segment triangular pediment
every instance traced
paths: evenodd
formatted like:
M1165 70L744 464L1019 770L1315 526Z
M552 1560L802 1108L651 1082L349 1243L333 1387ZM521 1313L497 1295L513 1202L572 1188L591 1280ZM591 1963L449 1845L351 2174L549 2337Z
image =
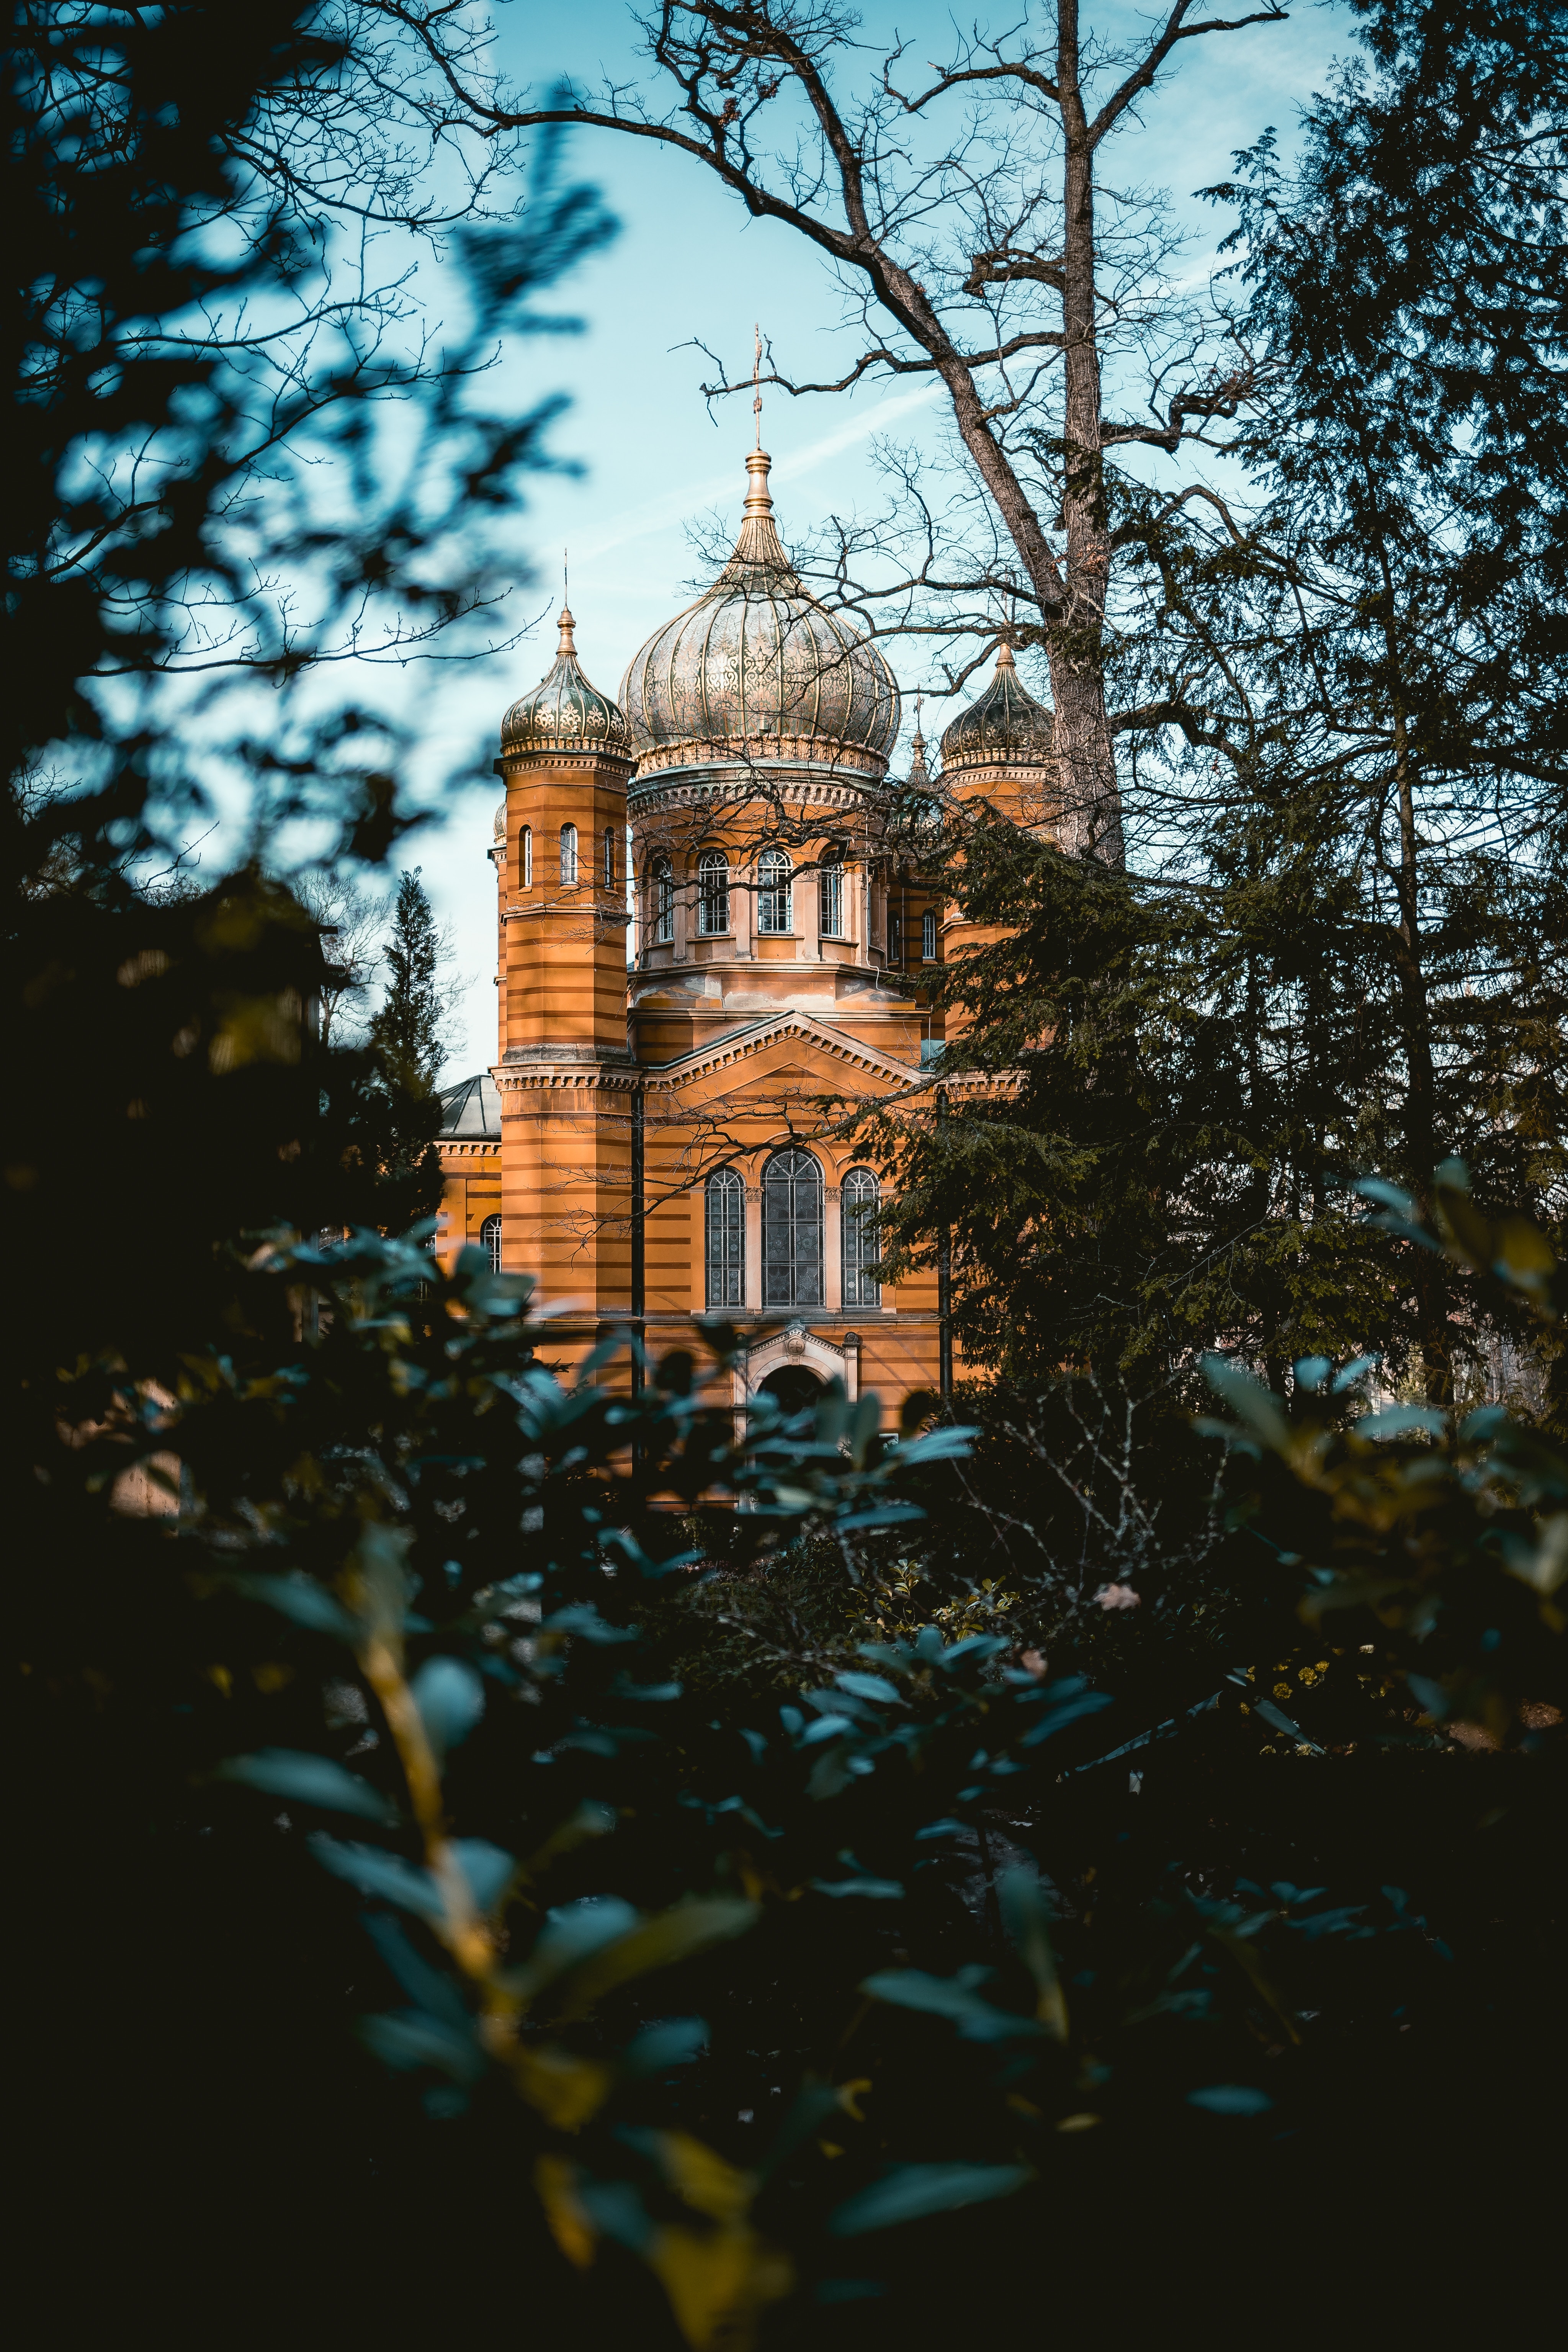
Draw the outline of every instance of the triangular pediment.
M892 1092L921 1086L922 1072L808 1014L792 1012L761 1020L678 1059L647 1071L649 1087L679 1090L706 1078L721 1077L731 1090L749 1082L776 1084L782 1080L820 1087L822 1091Z

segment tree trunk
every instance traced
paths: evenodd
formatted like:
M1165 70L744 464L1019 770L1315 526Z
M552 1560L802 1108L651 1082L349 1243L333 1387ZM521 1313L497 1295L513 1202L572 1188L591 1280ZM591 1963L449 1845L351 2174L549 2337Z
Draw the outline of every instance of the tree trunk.
M1066 534L1066 603L1047 634L1063 805L1062 846L1119 868L1125 863L1120 800L1104 697L1103 638L1110 551L1105 507L1101 430L1101 384L1097 337L1096 245L1092 147L1080 89L1077 0L1058 0L1058 81L1065 140L1062 311L1065 339L1064 467L1061 525Z

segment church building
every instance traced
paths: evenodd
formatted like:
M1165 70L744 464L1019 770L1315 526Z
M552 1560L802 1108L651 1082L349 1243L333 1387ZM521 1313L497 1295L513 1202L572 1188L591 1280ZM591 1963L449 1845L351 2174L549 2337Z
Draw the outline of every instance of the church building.
M566 609L553 667L505 714L497 768L506 793L496 817L498 1038L494 1067L444 1092L439 1254L482 1244L500 1267L533 1276L551 1319L552 1360L571 1364L627 1323L643 1331L650 1360L677 1346L704 1353L700 1318L722 1315L741 1335L734 1402L766 1388L795 1408L829 1380L880 1394L890 1426L910 1391L945 1391L953 1376L938 1271L884 1285L878 1265L878 1218L889 1179L857 1131L868 1106L931 1113L953 1015L932 1006L930 984L946 962L991 937L922 877L921 844L964 802L981 802L1049 838L1056 807L1050 714L1025 692L1005 643L991 684L945 730L939 776L928 775L918 728L908 778L888 775L900 728L900 693L877 645L807 593L773 523L767 454L751 453L742 524L731 556L713 585L640 648L613 700L585 677ZM605 1376L629 1378L624 1355Z

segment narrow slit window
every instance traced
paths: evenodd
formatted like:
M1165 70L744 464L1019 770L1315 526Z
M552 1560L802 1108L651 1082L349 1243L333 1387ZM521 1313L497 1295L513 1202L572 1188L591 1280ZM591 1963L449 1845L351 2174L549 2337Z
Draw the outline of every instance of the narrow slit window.
M560 835L560 880L563 887L574 886L578 878L578 829L571 824L562 827Z
M937 961L937 919L934 910L927 910L921 917L921 956L923 961L931 962Z
M721 851L703 852L699 863L699 931L703 936L717 936L728 933L730 927L730 881L728 861Z
M793 932L793 896L791 862L786 854L776 847L763 851L758 865L758 929L763 935L787 935Z
M865 1168L847 1172L841 1189L841 1213L843 1303L845 1308L880 1306L880 1291L877 1222L879 1210L879 1183L874 1172Z
M531 890L533 886L533 852L531 826L523 825L521 836L521 886L524 890Z
M739 1173L731 1168L711 1173L705 1186L706 1277L706 1303L710 1309L739 1307L744 1304L744 1185Z
M651 910L653 937L656 943L670 943L675 936L675 887L671 860L662 855L655 861L652 877L653 905Z
M605 827L603 837L603 877L605 888L613 890L616 885L615 832L613 828Z
M889 911L887 919L887 950L889 964L893 965L902 965L902 923L899 915Z
M837 939L844 936L844 875L842 864L836 859L824 864L819 872L819 928L822 937Z

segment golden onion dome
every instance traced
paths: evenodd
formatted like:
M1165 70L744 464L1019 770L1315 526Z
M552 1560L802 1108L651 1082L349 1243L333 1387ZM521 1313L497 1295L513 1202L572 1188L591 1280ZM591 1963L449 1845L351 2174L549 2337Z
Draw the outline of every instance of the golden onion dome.
M740 535L724 571L703 596L651 636L631 661L620 690L639 765L639 782L657 771L735 760L782 765L826 765L880 778L899 733L900 697L891 671L877 648L843 615L827 612L803 585L778 536L766 482L772 458L759 448L746 457L749 484Z
M574 646L574 620L565 605L559 615L560 635L556 661L542 682L510 707L502 721L501 746L503 754L531 751L597 751L627 759L631 758L629 731L623 709L592 686L579 667Z
M1012 648L1005 643L998 649L995 676L982 694L950 723L941 740L942 771L945 779L965 770L1001 765L1050 766L1054 758L1054 722L1052 713L1031 697L1019 681Z

